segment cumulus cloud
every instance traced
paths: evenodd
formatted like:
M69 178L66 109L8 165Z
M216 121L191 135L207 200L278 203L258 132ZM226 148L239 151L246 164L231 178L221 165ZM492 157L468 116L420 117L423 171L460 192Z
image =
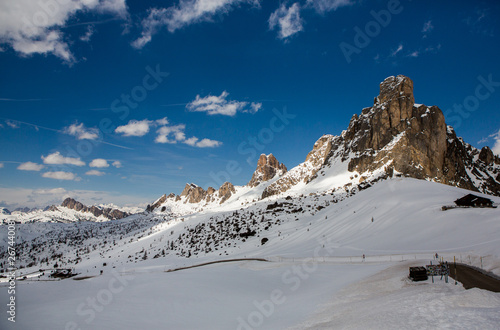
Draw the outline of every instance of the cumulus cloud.
M123 135L124 136L135 136L140 137L145 135L149 132L150 128L150 126L153 122L149 120L145 119L141 121L135 120L130 120L128 124L126 125L120 126L115 129L115 132Z
M89 165L90 167L101 168L105 168L109 167L107 160L98 158L91 161Z
M234 7L241 4L251 4L255 6L259 6L261 0L180 0L178 5L165 8L153 8L149 10L149 14L142 22L142 32L140 37L131 44L135 47L141 48L151 41L153 35L157 33L162 27L167 27L168 31L172 33L179 29L196 23L212 21L214 16L219 15L226 14Z
M60 152L57 152L50 154L47 156L41 156L42 160L43 160L44 164L57 165L68 165L83 166L86 164L79 158L77 158L65 157L60 154Z
M101 176L105 175L105 173L101 171L95 170L89 170L91 171L87 171L85 174L89 176Z
M69 47L69 42L62 31L68 21L73 18L79 13L110 14L123 18L128 16L125 0L97 0L47 1L17 0L15 1L2 1L0 13L0 43L8 45L22 55L26 56L34 54L51 54L60 58L67 63L73 63L75 58Z
M82 179L78 177L73 173L71 172L57 171L53 171L55 172L46 172L42 174L42 177L47 178L61 180L75 181L79 181Z
M307 6L312 6L318 13L323 14L330 11L334 11L341 7L352 5L354 4L354 1L350 0L307 0Z
M201 148L205 148L209 147L210 148L217 147L222 145L222 142L205 138L200 141L198 141L199 139L195 137L193 137L183 142L189 145Z
M190 102L186 107L188 111L195 112L205 112L209 115L221 115L234 116L237 112L250 113L255 113L262 108L262 103L255 103L243 102L231 100L227 100L229 93L224 90L220 96L215 96L209 95L205 97L201 97L200 95L197 95L194 101Z
M180 125L168 126L164 126L160 127L157 131L157 136L155 140L156 143L176 143L179 141L183 141L186 139L184 131L185 129L185 125L183 124L178 124Z
M300 15L300 11L301 9L299 3L295 3L288 8L287 8L283 2L276 11L272 13L269 19L269 29L274 30L277 26L279 29L278 35L280 39L285 39L303 30L303 21Z
M70 127L65 127L63 130L64 133L67 134L74 136L79 140L85 140L83 139L92 140L98 139L99 135L99 130L96 128L86 128L83 123L78 124L76 123L69 126Z
M20 164L17 168L18 170L31 171L38 171L42 170L45 166L44 165L31 162L27 162Z
M168 119L166 117L156 120L151 120L145 119L140 121L132 120L126 125L118 127L115 132L123 134L125 136L143 136L150 132L151 127L158 127L156 134L155 143L168 144L184 143L196 147L213 147L222 145L222 142L206 139L199 141L199 139L195 137L187 138L185 133L186 125L182 124L171 125ZM252 103L249 108L245 110L245 112L258 111L262 105ZM123 165L118 161L115 161L112 165L118 168ZM244 102L246 107L246 102Z
M122 167L122 163L119 161L115 161L112 163L112 167L113 166L116 168L120 168Z
M166 118L168 117L164 117L164 118L156 120L155 122L156 124L161 126L168 125L169 123L168 119Z

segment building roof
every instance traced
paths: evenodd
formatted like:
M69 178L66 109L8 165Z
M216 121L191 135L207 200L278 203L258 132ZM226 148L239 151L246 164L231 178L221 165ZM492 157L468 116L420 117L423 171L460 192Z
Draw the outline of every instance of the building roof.
M485 204L490 204L494 203L490 199L478 196L471 194L469 194L465 196L454 201L458 205L466 205Z

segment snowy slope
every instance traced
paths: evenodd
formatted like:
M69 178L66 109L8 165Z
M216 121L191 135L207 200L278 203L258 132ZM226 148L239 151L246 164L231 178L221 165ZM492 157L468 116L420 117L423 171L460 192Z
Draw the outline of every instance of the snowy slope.
M351 194L343 190L288 199L275 197L241 206L241 200L250 200L249 191L239 191L239 200L224 205L224 210L208 210L181 217L169 217L159 214L135 215L128 218L100 223L30 223L18 225L19 263L24 265L35 260L36 264L20 271L32 281L18 281L19 313L20 328L62 328L69 322L74 322L82 329L133 329L138 327L188 329L246 329L251 328L278 329L296 326L300 328L329 328L340 323L342 328L432 328L436 319L446 315L439 325L460 328L462 315L467 315L467 324L475 324L484 329L494 328L500 311L499 295L480 290L466 291L462 287L442 283L418 285L405 281L408 265L425 265L436 252L449 261L454 256L479 266L481 256L484 269L500 274L500 209L455 209L442 211L441 207L468 193L463 189L415 179L399 178L378 182L368 189ZM50 269L56 261L62 267L73 267L83 276L97 276L83 281L39 282L39 268ZM166 273L170 269L223 259L263 257L271 262L252 261L218 264ZM358 309L368 316L358 317L349 313L350 309ZM1 302L9 299L4 286L0 291ZM86 299L101 301L94 310ZM0 241L6 242L6 231L1 226ZM414 310L409 302L412 297L419 297ZM248 230L256 232L254 236L239 236ZM426 301L439 308L434 313ZM49 261L40 263L32 255ZM1 319L1 329L6 328L5 319ZM235 224L243 227L236 233ZM490 197L498 204L500 198Z

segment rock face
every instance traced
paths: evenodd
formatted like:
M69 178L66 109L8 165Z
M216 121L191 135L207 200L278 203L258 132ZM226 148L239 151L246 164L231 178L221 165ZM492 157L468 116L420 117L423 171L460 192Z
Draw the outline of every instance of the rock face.
M101 215L111 220L121 219L130 215L126 212L116 209L106 208L102 208L95 206L88 207L81 203L71 198L66 198L61 205L63 207L67 207L67 208L86 213L90 213L97 217L101 216Z
M186 184L185 188L184 189L180 195L182 197L186 197L186 201L190 203L198 203L200 202L206 197L207 193L204 189L192 183L190 184Z
M278 161L273 154L266 155L262 154L259 158L256 170L253 175L247 186L255 187L262 183L273 179L276 175L280 176L287 172L286 166Z
M389 77L380 84L380 95L376 97L373 106L362 110L361 114L353 116L347 129L339 136L325 135L318 140L304 162L267 187L263 193L262 198L283 192L302 181L307 183L316 178L318 172L332 166L347 162L348 171L360 174L360 182L378 170L384 170L387 176L398 174L419 179L426 179L493 195L500 195L500 160L487 146L480 151L457 137L452 127L446 126L444 115L437 106L414 105L413 82L407 77L401 75L396 77Z
M156 208L160 206L161 204L165 202L167 198L166 194L164 194L157 200L153 203L147 206L146 208L146 212L151 212ZM170 195L169 196L170 198Z
M234 186L230 182L226 182L219 188L218 192L220 199L221 197L220 204L222 204L223 203L233 195L236 191Z
M376 99L373 107L364 109L361 116L353 116L344 139L352 143L352 149L357 155L349 161L349 170L358 172L373 171L383 164L392 161L392 168L397 171L419 179L441 177L447 148L447 129L443 114L438 107L414 106L413 83L409 78L402 76L387 78L380 86L380 94Z
M163 204L167 200L172 200L172 202L178 202L183 200L184 203L189 203L193 204L202 202L209 203L219 200L220 205L221 204L228 200L236 191L234 186L230 182L226 182L217 190L212 187L208 187L206 191L201 187L193 183L187 184L179 196L172 193L167 196L165 195L156 202L152 204L149 210L152 211L156 208Z

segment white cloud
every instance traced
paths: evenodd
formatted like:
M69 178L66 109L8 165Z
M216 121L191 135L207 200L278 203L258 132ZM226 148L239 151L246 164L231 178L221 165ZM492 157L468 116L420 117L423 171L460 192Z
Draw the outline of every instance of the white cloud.
M156 120L155 123L161 126L168 125L169 123L168 119L166 118L168 117L164 117L164 118Z
M0 163L0 168L4 168L4 164L2 163Z
M140 37L131 44L135 47L141 48L151 41L153 35L160 29L166 26L169 32L173 33L177 30L190 25L202 22L212 21L215 15L227 14L233 7L241 4L248 3L258 7L261 0L180 0L178 5L167 8L154 8L149 10L149 16L142 21L142 33Z
M38 171L42 170L45 166L44 165L31 162L27 162L20 164L17 168L18 170L31 171Z
M5 120L5 123L10 127L14 129L20 128L19 127L19 123L15 121L7 120Z
M205 138L200 141L196 143L196 147L202 148L209 147L217 147L223 144L221 143L223 142L208 139L206 138Z
M150 126L153 122L149 120L145 119L141 121L135 120L130 120L128 124L126 125L120 126L115 129L115 132L123 134L123 136L136 136L140 137L145 135L149 132L150 128Z
M250 106L248 102L232 101L228 101L226 97L230 94L224 90L220 96L214 96L210 95L202 98L200 95L197 95L194 101L190 102L186 107L189 111L196 112L205 112L210 115L221 115L234 116L238 112L250 113L254 113L261 109L262 105L261 103L251 103Z
M90 167L101 168L105 168L109 167L109 165L105 159L93 159L89 165Z
M411 57L415 57L415 58L419 56L420 52L419 54L419 51L414 51L412 52L407 56Z
M92 25L88 25L87 28L86 33L82 36L79 39L84 42L89 42L91 38L95 32L94 26Z
M500 130L496 133L491 135L495 142L493 147L492 150L496 155L500 156Z
M122 163L119 161L115 161L111 164L116 168L120 168L122 167Z
M279 39L285 39L303 30L302 19L300 15L300 11L301 9L299 3L295 3L287 9L283 2L277 10L272 13L269 19L269 29L273 30L277 27L279 27Z
M196 137L192 137L190 138L185 140L184 143L191 146L202 148L211 147L209 148L216 147L222 145L222 142L208 139L202 139L201 141Z
M185 129L185 125L183 124L178 124L180 125L168 126L164 126L160 127L157 131L157 136L155 140L156 143L169 143L173 144L186 139L184 131ZM169 139L169 137L171 137L174 139Z
M69 48L69 43L62 31L68 21L74 18L78 13L111 14L123 18L127 18L127 11L125 0L99 0L47 1L18 0L14 1L2 1L0 5L0 43L8 45L22 55L43 54L53 54L68 63L72 63L76 60Z
M197 137L186 138L185 130L186 126L185 124L169 125L169 120L165 117L157 120L151 120L145 119L141 121L132 120L126 125L118 127L114 132L121 133L125 136L144 136L149 132L151 127L159 127L156 131L155 143L170 144L183 143L197 147L213 147L222 145L222 142L206 139L199 141ZM259 110L262 104L258 103L252 103L249 108L242 111L247 112L255 112ZM122 165L121 162L115 161L112 165L119 169ZM244 107L249 104L246 102L234 102L237 103L244 103ZM198 95L196 100L201 100L200 103L204 102ZM92 167L99 167L97 166L93 166L95 160L89 165ZM234 101L229 102L225 100L222 101L226 104ZM100 161L103 164L104 159ZM211 98L218 98L216 97L208 97Z
M81 179L74 174L75 173L60 171L56 171L54 172L46 172L42 174L42 177L47 178L55 179L60 180L67 180L80 181Z
M395 57L397 54L403 50L403 45L401 44L399 44L396 50L395 50L391 53L391 57Z
M352 5L354 4L354 1L350 0L307 0L307 6L312 6L318 13L323 14L330 11L334 11L341 7Z
M196 146L196 144L199 139L196 137L192 137L190 138L185 140L184 143L191 146Z
M431 32L434 28L434 27L431 20L428 20L430 21L425 22L422 29L422 33L426 33Z
M51 189L38 189L34 191L33 190L33 194L40 195L50 195L61 194L65 194L67 191L63 188L53 188Z
M85 174L89 176L101 176L105 175L105 173L101 171L95 170L89 170L91 171L87 171Z
M85 190L66 190L62 188L28 189L22 188L6 188L0 187L0 200L5 202L9 209L14 209L18 207L44 207L48 205L60 205L65 198L71 197L81 202L86 205L92 205L98 203L111 203L122 206L137 206L142 204L147 205L150 201L150 197L126 195L116 192Z
M83 123L77 124L76 123L69 126L70 127L65 127L63 130L64 133L67 134L74 136L79 140L85 140L83 139L92 140L98 139L99 135L99 130L96 128L86 128Z
M46 157L42 156L41 157L44 163L44 164L57 165L68 165L83 166L86 164L79 158L77 158L65 157L60 154L60 152L57 152L50 154Z

